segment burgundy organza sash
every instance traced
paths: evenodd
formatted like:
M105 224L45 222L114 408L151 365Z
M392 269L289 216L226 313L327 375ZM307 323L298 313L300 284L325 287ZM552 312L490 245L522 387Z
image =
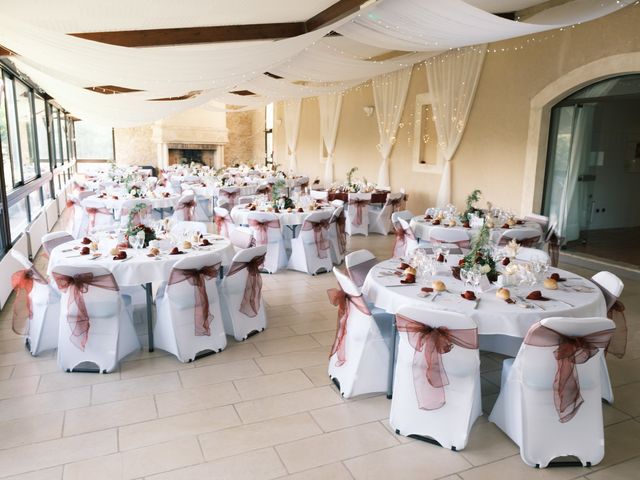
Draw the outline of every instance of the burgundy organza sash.
M338 307L337 327L336 336L330 352L330 357L337 353L337 357L336 366L342 366L346 361L346 351L345 344L347 332L347 325L351 306L355 307L364 314L370 315L369 309L362 295L358 296L352 296L348 294L339 286L338 288L328 289L327 292L331 304Z
M176 211L183 211L183 217L185 221L193 221L194 212L196 204L195 200L189 200L191 201L183 202L179 203L176 208Z
M84 294L88 292L89 287L99 288L114 291L119 291L119 288L112 274L98 275L96 276L89 272L70 276L53 272L53 277L58 287L61 292L68 292L68 300L67 321L71 329L71 333L70 340L76 347L83 351L88 340L88 336L90 327L90 320L84 299ZM73 316L72 309L73 303L76 303L77 313Z
M313 230L314 237L314 241L316 248L318 258L324 259L327 258L327 252L330 247L330 243L328 240L328 231L330 223L329 220L322 220L317 222L305 220L301 229L305 231Z
M364 199L349 199L349 205L354 205L356 210L356 214L351 221L352 225L356 226L360 226L362 225L364 209L370 204L370 200Z
M97 215L103 215L111 217L112 215L111 211L106 208L86 207L85 209L89 217L89 229L93 228L95 227Z
M347 243L346 234L346 217L344 211L344 209L338 217L332 217L330 222L336 224L336 230L338 242L338 246L341 254L346 254L346 241Z
M392 208L392 213L396 212L401 210L401 206L404 200L403 197L398 197L400 198L392 199L388 198L385 204L385 206L391 206Z
M626 318L624 313L625 309L624 305L616 297L594 280L592 280L595 285L599 287L605 299L607 310L607 317L615 323L616 328L610 343L604 352L610 353L619 358L625 356L628 333Z
M222 196L226 197L227 201L231 206L231 207L235 206L237 198L240 194L240 190L235 191L231 191L221 190Z
M16 296L13 307L12 330L19 335L27 335L29 332L29 322L33 316L33 309L31 295L32 290L35 282L45 285L49 282L33 267L27 269L19 270L12 274L11 281L12 287L16 292Z
M536 236L532 237L519 239L515 239L516 243L521 246L526 247L532 248L536 246L540 241L540 236ZM508 243L515 238L507 237L503 235L500 239L499 246L503 246L508 244Z
M228 216L214 215L214 221L216 225L218 233L228 239L230 233L229 224L234 222Z
M194 315L194 322L195 336L210 336L210 318L209 299L206 288L206 284L207 280L214 280L217 276L221 263L203 267L199 269L187 269L173 268L170 275L168 283L169 286L186 281L194 287L195 300Z
M75 206L82 208L80 202L77 198L72 197L68 197L66 203L66 209L63 216L63 223L69 231L74 231L75 217Z
M407 242L407 238L412 240L416 240L414 233L410 227L405 230L399 222L394 225L395 231L395 238L393 250L393 258L399 258L405 255L406 251Z
M302 190L308 188L309 184L309 180L306 180L308 181L302 183L298 183L297 186L298 187Z
M555 407L561 423L567 422L575 416L584 401L580 393L580 387L576 364L583 364L598 353L598 349L605 349L609 343L614 332L614 329L596 332L580 337L567 336L538 323L530 329L524 341L525 344L540 347L557 347L553 353L556 359L557 367L553 385Z
M52 250L56 247L62 244L73 240L73 236L69 235L53 238L42 243L42 245L46 255L49 255Z
M363 262L348 268L348 272L349 276L356 286L361 287L364 283L365 280L369 272L379 261L375 258L371 259Z
M413 367L412 367L415 392L419 408L425 410L434 410L442 407L446 403L444 387L450 383L442 361L442 355L451 351L455 345L468 349L478 349L478 343L477 328L463 329L450 329L446 327L439 327L435 328L410 319L401 315L396 315L396 322L398 331L407 332L408 340L414 351Z
M229 276L233 275L243 269L247 269L247 280L239 311L245 315L252 318L258 315L260 307L262 283L262 279L260 273L260 268L264 262L266 254L255 257L247 262L233 262L227 274Z
M280 221L277 219L261 221L256 219L249 219L248 224L256 231L256 235L257 245L266 245L268 242L268 228L280 229Z

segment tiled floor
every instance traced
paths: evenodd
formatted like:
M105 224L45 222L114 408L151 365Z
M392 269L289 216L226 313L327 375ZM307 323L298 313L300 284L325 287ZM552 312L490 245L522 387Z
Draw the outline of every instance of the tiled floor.
M0 477L40 480L57 479L273 479L278 478L313 479L478 479L581 478L604 480L640 478L640 284L628 281L623 298L630 326L630 344L625 360L608 360L617 400L613 406L604 405L606 428L606 455L603 463L593 468L558 468L538 470L527 467L520 459L517 447L484 416L474 426L467 449L457 453L393 434L388 424L389 402L382 394L347 401L341 398L327 378L328 351L333 339L336 311L327 301L325 290L335 284L331 274L314 277L288 272L264 277L269 329L241 344L232 341L224 352L184 365L162 351L138 353L123 362L118 372L106 375L59 372L53 353L33 359L10 329L8 308L0 315ZM482 354L483 406L488 413L499 391L499 357L489 354ZM350 249L367 247L383 258L390 251L392 238L373 237L352 240Z

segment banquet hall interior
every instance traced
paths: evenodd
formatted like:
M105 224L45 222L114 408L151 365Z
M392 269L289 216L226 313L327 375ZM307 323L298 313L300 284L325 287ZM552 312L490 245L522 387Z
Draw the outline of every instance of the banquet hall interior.
M637 479L640 466L640 0L213 0L169 1L6 0L0 3L0 479L390 479Z

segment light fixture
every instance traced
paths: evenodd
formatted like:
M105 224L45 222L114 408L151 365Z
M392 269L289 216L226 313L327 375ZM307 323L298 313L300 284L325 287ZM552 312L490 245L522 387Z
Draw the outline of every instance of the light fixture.
M374 111L374 106L370 105L366 106L364 106L363 109L364 112L367 117L371 117Z

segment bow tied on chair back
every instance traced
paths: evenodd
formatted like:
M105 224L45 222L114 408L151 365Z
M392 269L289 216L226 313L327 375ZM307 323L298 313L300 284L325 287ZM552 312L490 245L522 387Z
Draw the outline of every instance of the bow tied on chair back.
M407 239L416 240L414 233L410 227L405 230L399 222L394 223L395 235L395 239L393 249L393 258L399 258L405 255L406 251Z
M335 339L330 352L330 357L337 353L337 357L336 366L342 366L346 361L346 346L345 346L347 331L347 327L351 306L355 307L364 314L369 315L370 311L362 295L356 296L348 295L339 285L338 288L328 289L327 293L331 304L338 307L337 327Z
M608 290L592 279L593 283L600 289L605 299L607 310L607 318L611 319L615 324L616 328L611 340L604 353L610 353L621 359L625 354L628 335L628 329L625 314L625 306L615 295L611 294Z
M268 228L280 229L280 221L277 219L267 220L249 219L248 223L251 228L255 229L257 236L256 242L258 246L265 245L268 243Z
M615 330L612 329L596 332L580 337L567 336L538 323L538 324L530 329L524 341L524 344L541 347L557 347L553 353L556 360L556 371L553 384L554 398L554 403L560 422L565 423L572 419L577 413L584 400L581 395L578 374L576 365L585 363L608 345Z
M19 335L27 335L29 332L29 322L33 317L33 308L31 294L34 286L34 282L45 285L49 283L33 266L28 269L18 270L12 274L11 281L12 288L16 291L16 296L13 307L12 326L12 330Z
M339 216L331 218L330 223L335 223L338 243L338 247L341 255L346 253L347 234L346 236L346 217L344 209Z
M183 217L185 221L192 221L193 219L196 202L193 198L192 200L179 203L176 208L176 211L183 211Z
M330 221L326 220L315 221L305 220L302 227L303 231L313 230L314 237L314 241L316 248L318 258L324 259L327 258L327 252L330 248L330 243L328 240L326 235L329 229Z
M393 198L388 197L386 201L385 206L391 206L392 208L392 213L397 212L401 210L401 206L404 200L403 197Z
M247 280L239 311L245 315L252 318L258 315L260 307L262 284L262 279L260 273L260 268L264 262L266 254L254 257L247 262L240 262L234 261L226 275L230 276L244 269L247 269Z
M71 329L71 333L70 340L76 347L83 351L88 340L88 336L90 327L90 319L85 302L84 296L88 291L90 287L94 287L112 291L119 291L118 286L112 274L96 275L90 272L78 274L71 276L53 272L53 277L60 291L68 294L67 321ZM77 312L73 315L72 308L75 303Z
M370 200L366 199L350 199L348 202L349 205L355 205L356 213L354 217L351 221L352 224L356 226L360 226L362 225L364 209L370 204Z
M425 410L433 410L441 408L446 402L444 387L450 383L442 361L442 355L449 353L456 345L468 349L478 349L478 343L477 328L461 329L450 329L446 327L439 327L435 328L410 319L401 315L396 315L396 322L398 331L407 333L409 343L414 350L414 354L412 370L414 387L419 408Z
M231 191L223 190L222 192L227 199L227 201L231 207L235 206L237 198L240 195L241 191L239 190L235 191Z
M98 208L99 207L84 207L89 217L89 230L95 227L97 215L103 215L111 217L112 216L112 212L106 208L102 207Z
M229 223L233 223L231 219L230 219L228 215L224 216L219 215L215 214L214 219L218 233L228 239L230 232L229 227Z
M206 284L207 280L214 280L217 276L221 263L218 263L200 268L185 269L177 268L172 269L168 283L169 286L177 284L185 281L194 287L195 300L194 315L194 324L195 336L210 336L210 318L209 299L206 288Z

